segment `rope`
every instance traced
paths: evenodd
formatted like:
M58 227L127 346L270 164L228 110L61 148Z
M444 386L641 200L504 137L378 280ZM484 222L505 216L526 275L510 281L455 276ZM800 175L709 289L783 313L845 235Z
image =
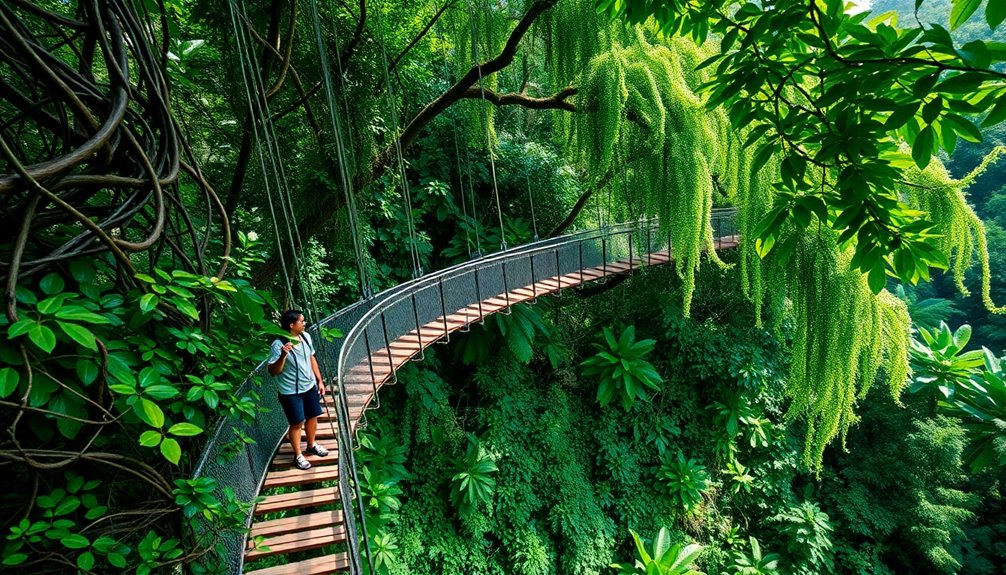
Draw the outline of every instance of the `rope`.
M464 219L465 245L470 260L472 255L471 246L471 240L469 235L467 206L464 189L464 177L462 173L457 126L456 122L450 122L452 130L455 151L455 155L462 207ZM438 21L435 28L436 34L442 38L442 48L444 63L444 69L447 87L451 85L450 76L447 66L450 60L446 44L446 39L441 33L440 26Z
M327 51L322 35L320 17L316 0L311 0L313 22L317 47L321 60L322 73L325 85L326 95L333 132L336 142L336 148L343 193L347 208L347 215L351 229L351 237L357 265L358 279L361 297L365 299L372 297L371 281L367 270L362 243L360 236L359 218L351 181L347 168L347 156L342 134L342 126L337 110L331 78ZM340 78L342 77L341 55L337 55L337 62ZM345 89L343 95L347 111L349 102L345 100ZM338 43L337 31L336 38Z
M387 87L388 103L392 119L394 145L396 153L399 175L402 186L402 193L405 206L410 243L410 253L413 265L413 278L422 276L421 262L415 237L415 227L413 219L412 204L407 175L405 168L401 143L398 136L399 128L397 113L397 108L394 98L393 88L389 74L389 65L386 48L383 15L383 2L377 2L377 9L378 29L380 36L381 51L384 63L383 70L384 79Z
M255 101L252 97L249 77L246 69L247 51L242 40L244 36L241 32L235 11L235 1L231 0L229 6L233 29L235 33L236 45L241 63L241 70L247 99L256 141L260 140L258 124L257 119L262 116L257 111ZM279 245L280 233L268 177L264 177L263 181L275 234L277 241L277 250L279 255L284 277L287 297L289 301L293 301L293 291L288 272L285 256L281 245ZM257 146L260 164L264 176L266 172L265 160L260 146Z
M495 154L492 143L489 115L485 95L484 82L477 30L475 25L473 12L470 0L465 0L469 16L469 21L473 43L473 54L478 73L482 104L486 129L487 147L489 154L493 188L501 237L501 249L506 250L507 248L497 181L495 161Z
M534 201L534 196L532 190L530 179L530 169L527 163L524 163L524 173L526 181L529 202L531 214L533 233L533 241L539 241L539 235L536 220ZM516 89L515 91L520 91L521 87L521 83L517 73L516 67L513 69ZM528 58L527 48L526 47L524 56L526 65ZM531 50L533 46L534 35L531 38L532 45ZM531 114L530 110L526 113Z
M274 126L271 120L271 113L260 68L254 64L254 60L249 58L250 68L256 95L262 94L259 107L263 138L272 170L278 182L277 191L285 223L286 232L293 258L294 273L298 281L302 298L305 303L310 300L308 283L304 277L304 267L300 262L304 260L303 251L305 247L300 237L288 181L283 163L280 158L280 153ZM244 35L248 55L252 45L250 36L248 32ZM241 7L243 20L250 25L250 20L242 2Z

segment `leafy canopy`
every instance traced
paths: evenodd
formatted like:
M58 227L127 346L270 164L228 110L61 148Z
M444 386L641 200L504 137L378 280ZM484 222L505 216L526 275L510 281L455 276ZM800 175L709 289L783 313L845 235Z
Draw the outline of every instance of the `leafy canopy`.
M855 246L850 265L868 274L874 294L883 289L888 272L910 283L929 277L929 267L947 268L947 255L933 245L940 232L926 214L906 203L896 192L904 167L927 168L937 150L953 151L959 139L981 142L981 127L993 126L1006 119L1006 76L997 69L1006 58L1006 45L978 40L958 46L942 26L899 28L894 14L846 13L844 0L820 0L759 3L730 0L691 2L676 0L641 0L637 2L598 0L598 10L640 24L653 17L662 34L688 36L703 44L712 34L720 39L718 50L698 67L715 69L703 87L708 110L724 108L735 131L746 130L746 146L758 145L751 167L758 172L773 160L780 164L774 201L757 228L757 249L763 256L774 249L789 252L796 247L796 239L778 244L789 224L804 230L817 221L838 232L838 243ZM954 0L950 28L960 26L977 12L980 0ZM992 27L1004 21L1004 3L989 1L985 16Z

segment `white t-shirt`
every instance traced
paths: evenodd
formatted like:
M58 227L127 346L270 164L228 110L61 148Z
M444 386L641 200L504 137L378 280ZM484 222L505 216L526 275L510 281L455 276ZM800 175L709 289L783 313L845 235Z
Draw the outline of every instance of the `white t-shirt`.
M311 361L314 354L314 347L310 336L306 332L301 334L299 343L295 340L290 340L294 345L287 355L283 369L275 378L278 383L279 393L283 395L292 395L306 392L317 384ZM282 354L282 347L287 342L277 339L272 342L267 363L270 365L278 361Z

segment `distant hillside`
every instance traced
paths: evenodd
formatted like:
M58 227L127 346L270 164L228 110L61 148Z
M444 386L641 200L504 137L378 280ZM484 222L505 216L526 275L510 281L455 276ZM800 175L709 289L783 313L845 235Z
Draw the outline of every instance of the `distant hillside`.
M956 30L952 34L955 40L965 43L976 39L1000 41L1006 42L1006 27L1001 26L993 34L984 18L984 8L981 8L967 23ZM919 10L918 17L923 24L937 24L949 29L949 17L951 9L951 0L925 0ZM875 15L890 11L896 11L899 15L899 24L906 26L914 22L915 16L914 12L915 0L872 0L871 5L871 10Z

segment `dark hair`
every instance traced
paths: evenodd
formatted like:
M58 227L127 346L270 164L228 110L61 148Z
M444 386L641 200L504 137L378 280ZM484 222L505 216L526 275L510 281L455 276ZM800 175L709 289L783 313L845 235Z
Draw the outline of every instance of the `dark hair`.
M291 326L299 320L304 314L300 311L291 309L283 312L280 318L280 325L283 330L290 330Z

